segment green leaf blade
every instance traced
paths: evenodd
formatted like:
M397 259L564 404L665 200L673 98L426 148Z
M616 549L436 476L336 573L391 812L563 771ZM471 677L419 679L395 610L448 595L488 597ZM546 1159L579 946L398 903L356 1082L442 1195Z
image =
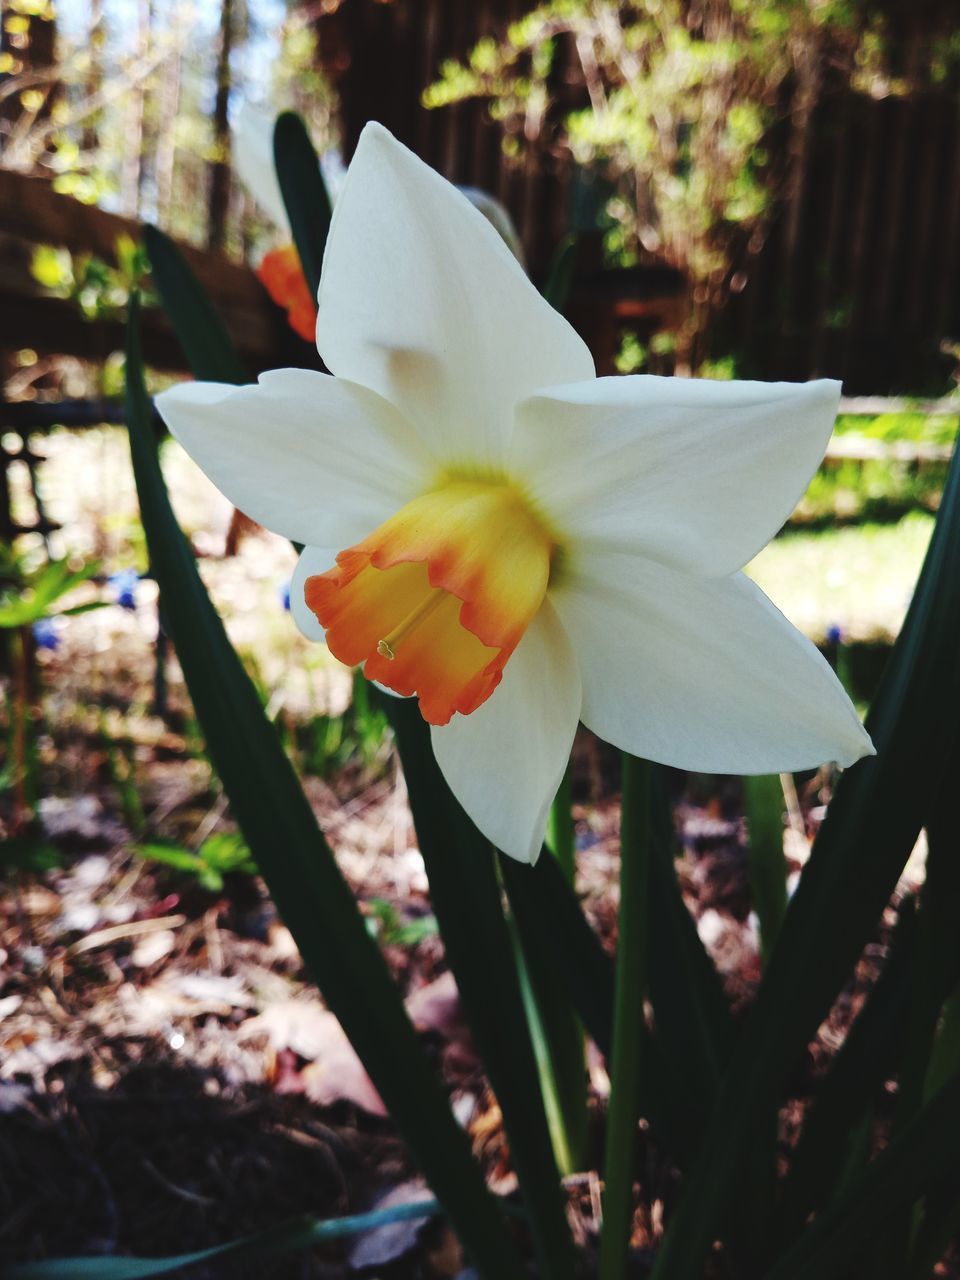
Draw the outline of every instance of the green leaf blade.
M327 236L332 216L332 208L320 167L318 157L302 119L293 112L284 112L277 119L274 135L274 155L277 177L301 264L312 296L317 297Z
M240 827L277 906L332 1011L336 1014L429 1181L439 1192L460 1236L484 1273L520 1280L520 1265L500 1215L422 1051L382 957L324 839L278 739L205 591L191 554L169 504L150 427L151 409L144 386L137 324L139 307L134 299L128 333L127 405L131 450L143 522L167 620L210 753Z
M493 850L453 798L433 755L428 728L414 700L383 698L394 730L422 855L426 865L431 897L449 962L500 1107L540 1263L541 1274L555 1280L573 1280L576 1264L520 988L503 910Z
M250 377L224 324L200 282L173 240L153 225L145 225L143 233L151 268L151 274L165 311L183 350L195 379L242 385L250 381Z
M867 723L878 753L844 772L786 917L752 1014L731 1056L699 1161L689 1177L654 1270L656 1280L699 1280L706 1256L735 1194L744 1152L743 1134L751 1133L765 1111L775 1105L784 1078L822 1020L870 936L931 809L956 740L960 690L960 455L955 453L934 532L914 598Z

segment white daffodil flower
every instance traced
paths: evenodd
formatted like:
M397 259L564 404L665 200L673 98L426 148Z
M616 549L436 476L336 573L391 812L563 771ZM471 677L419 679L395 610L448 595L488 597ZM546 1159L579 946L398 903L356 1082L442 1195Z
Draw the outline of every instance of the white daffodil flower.
M285 235L289 241L293 238L276 171L274 159L274 142L275 116L245 101L240 108L233 133L232 162L241 181L260 208Z
M479 828L507 854L534 861L579 721L627 752L691 770L755 774L853 761L874 750L847 696L822 656L740 571L786 520L817 466L832 430L839 390L837 383L772 384L632 376L596 378L590 352L569 324L541 298L499 236L470 202L377 124L365 128L333 217L319 293L318 348L333 376L293 368L266 373L254 387L183 383L159 396L158 405L173 434L226 495L249 516L305 546L292 583L292 613L304 632L400 695L417 695L446 781Z

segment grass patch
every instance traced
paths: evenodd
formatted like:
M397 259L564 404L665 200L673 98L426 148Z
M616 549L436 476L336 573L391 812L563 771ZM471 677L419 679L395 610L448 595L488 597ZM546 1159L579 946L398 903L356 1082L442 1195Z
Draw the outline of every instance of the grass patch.
M892 641L900 629L934 525L934 517L924 512L913 512L893 524L868 524L813 532L788 530L762 551L746 570L792 622L818 643L823 643L831 627L839 627L848 641Z

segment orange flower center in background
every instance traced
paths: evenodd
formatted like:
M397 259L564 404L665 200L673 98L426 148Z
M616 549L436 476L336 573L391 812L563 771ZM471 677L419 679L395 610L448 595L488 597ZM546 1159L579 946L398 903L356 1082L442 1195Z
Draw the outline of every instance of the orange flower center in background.
M504 666L542 603L556 546L552 536L518 491L506 484L456 478L412 501L356 546L338 554L336 567L305 582L305 601L325 630L329 650L347 665L365 664L365 675L406 696L419 695L421 713L430 724L446 724L455 712L470 714L488 698L500 682Z
M272 300L286 311L289 324L299 336L308 341L314 341L316 326L317 304L311 293L302 269L298 253L294 245L290 244L270 251L266 254L257 270L257 274Z

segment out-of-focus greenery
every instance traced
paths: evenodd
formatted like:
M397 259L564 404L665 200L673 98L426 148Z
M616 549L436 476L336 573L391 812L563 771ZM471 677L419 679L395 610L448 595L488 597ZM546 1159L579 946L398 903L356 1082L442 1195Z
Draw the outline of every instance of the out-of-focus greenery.
M271 68L272 94L275 101L286 109L296 111L304 120L312 137L322 141L324 150L338 142L338 101L329 80L320 70L321 62L317 48L317 31L310 25L308 11L291 5L291 12L279 35L279 52Z
M748 571L794 623L819 644L836 627L850 640L890 643L899 631L933 528L933 514L939 506L948 467L946 460L902 457L827 458L814 476L784 533L761 552ZM873 416L845 414L837 418L834 437L839 443L862 442L887 446L949 447L957 436L960 414L929 414L907 411Z
M243 838L235 834L221 832L208 836L196 851L178 844L163 842L151 842L134 847L133 852L146 861L167 866L174 871L195 879L201 888L216 894L223 890L225 877L232 874L251 875L257 871Z
M4 763L0 765L0 791L13 791L12 833L16 843L22 836L26 842L3 854L2 862L21 859L26 865L36 851L30 828L39 794L37 742L37 718L33 711L32 653L36 647L55 648L58 642L57 628L61 619L102 607L102 601L90 600L65 607L63 600L95 574L98 565L77 563L64 559L49 561L35 567L12 547L0 546L0 666L9 663L13 676L5 698L0 698L0 730L4 739ZM38 856L46 858L43 845Z
M887 523L916 508L934 512L938 507L947 469L947 462L932 462L921 465L895 460L868 459L864 461L845 459L824 465L814 477L793 518L793 523L799 525L819 525L858 520L869 520Z
M393 905L385 899L376 897L366 900L367 913L366 920L369 932L384 945L415 946L428 937L436 935L438 931L437 919L432 915L427 915L405 920Z
M9 0L2 6L7 45L0 55L0 74L4 82L4 117L0 122L5 167L50 178L54 191L153 223L188 242L203 243L207 238L211 165L226 159L230 140L217 139L212 103L216 89L221 15L220 4L56 5L50 0ZM279 25L274 4L251 0L232 7L231 117L243 98L299 108L324 148L336 141L335 96L323 73L308 9L296 5ZM228 209L225 248L245 255L264 226L249 199L233 198ZM48 65L48 40L36 60L30 36L47 23L53 24L54 63Z
M389 739L386 717L382 710L371 703L366 683L358 670L353 681L353 695L346 711L340 715L316 715L296 733L296 744L299 748L301 770L326 778L351 760L359 760L366 770L376 771L384 767L388 758Z
M34 251L31 267L32 273L37 282L57 296L75 301L88 320L122 318L132 290L137 289L144 293L144 278L149 274L149 262L144 247L128 236L120 235L115 242L115 267L92 253L73 253L65 248L41 244ZM148 296L147 303L155 303L155 298Z
M696 365L701 357L700 342L712 310L726 299L740 254L761 237L786 172L769 147L770 128L785 115L801 121L815 104L826 61L846 72L854 88L907 91L886 68L888 41L884 20L860 0L717 0L701 5L685 0L548 0L509 26L503 39L483 38L463 60L443 63L439 79L424 92L424 105L436 108L471 97L485 98L504 131L504 148L514 156L530 148L565 153L610 184L608 248L621 264L645 252L680 269L690 281L691 311L677 348L678 363ZM572 98L560 81L561 40L578 60L582 90ZM942 42L928 52L927 75L946 77L958 52Z
M33 570L11 548L3 547L0 551L0 629L15 629L27 627L53 616L68 616L102 607L102 601L90 601L69 607L56 607L63 597L96 574L98 567L95 563L76 565L65 559L47 562Z
M747 569L749 574L793 622L817 643L822 643L831 629L837 626L850 640L881 640L890 643L899 632L933 528L934 516L914 510L895 523L868 523L815 531L790 529L763 549Z
M915 412L909 410L882 414L874 416L839 414L835 427L835 433L843 436L858 435L888 443L902 442L906 441L940 445L952 445L960 426L960 403L955 413L929 413Z
M918 446L918 457L892 456L828 459L815 475L793 518L795 524L828 524L834 521L892 521L915 509L934 511L938 508L948 466L946 458L924 458L919 452L925 445L944 449L952 444L960 426L958 414L927 414L907 411L874 416L840 415L834 431L840 442L850 444L860 440L867 444Z

